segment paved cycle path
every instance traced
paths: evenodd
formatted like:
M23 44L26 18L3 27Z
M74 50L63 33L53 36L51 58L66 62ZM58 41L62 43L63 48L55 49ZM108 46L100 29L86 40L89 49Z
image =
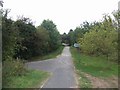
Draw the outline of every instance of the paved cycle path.
M72 60L71 54L69 49L71 48L67 46L67 47L64 48L62 54L56 58L52 59L45 60L43 61L39 61L31 62L27 63L27 67L30 69L34 69L43 70L49 72L53 73L52 74L52 75L47 81L44 85L43 88L76 88L77 85L76 84L75 75L74 68Z

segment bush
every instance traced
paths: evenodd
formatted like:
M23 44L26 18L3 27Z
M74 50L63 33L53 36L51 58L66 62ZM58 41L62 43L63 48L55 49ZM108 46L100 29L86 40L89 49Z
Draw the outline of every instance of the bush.
M100 56L98 55L105 55L108 59L108 60L112 61L116 61L118 60L117 56L118 58L117 52L118 54L118 33L116 28L113 24L113 23L112 19L108 16L105 16L103 21L93 25L93 27L88 31L90 32L85 33L83 38L79 38L79 43L81 44L81 48L82 52L86 53L87 54Z
M10 81L10 77L16 76L20 76L25 74L26 70L22 61L20 60L12 60L12 58L9 60L7 60L3 62L3 69L2 67L3 71L2 69L3 73L2 72L3 76L3 87L5 84L6 86L9 81Z

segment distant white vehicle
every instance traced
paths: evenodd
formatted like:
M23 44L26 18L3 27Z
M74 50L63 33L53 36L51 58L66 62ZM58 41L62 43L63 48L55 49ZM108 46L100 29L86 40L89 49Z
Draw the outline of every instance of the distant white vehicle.
M76 43L74 43L74 47L77 48L81 47L80 46L80 44Z

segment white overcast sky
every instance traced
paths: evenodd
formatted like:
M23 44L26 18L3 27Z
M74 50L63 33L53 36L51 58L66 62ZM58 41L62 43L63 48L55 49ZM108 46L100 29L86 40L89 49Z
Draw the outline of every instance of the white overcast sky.
M118 9L118 3L120 0L3 0L4 2L4 9L11 9L11 11L9 14L10 18L11 16L13 20L16 20L17 16L21 16L24 15L25 17L29 17L33 21L35 26L37 26L41 24L44 19L49 19L53 21L57 26L58 31L62 34L63 33L65 32L68 33L70 29L74 29L85 21L91 22L96 21L98 21L102 19L103 14L107 13L111 14L113 11Z

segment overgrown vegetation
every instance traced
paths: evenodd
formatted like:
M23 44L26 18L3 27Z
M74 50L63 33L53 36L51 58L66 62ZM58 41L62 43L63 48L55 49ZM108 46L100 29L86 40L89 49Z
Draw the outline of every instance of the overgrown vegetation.
M36 29L32 22L29 18L21 17L19 18L15 21L12 20L7 18L8 10L6 10L4 15L4 12L3 15L3 24L2 22L3 30L3 61L8 59L10 58L8 57L17 58L28 60L32 57L35 56L45 55L56 50L60 47L61 44L60 39L60 35L55 24L50 20L44 20L41 25L39 25Z
M77 69L92 75L94 76L101 77L110 77L115 75L116 77L118 74L118 64L115 64L117 63L107 61L107 58L103 56L98 56L94 57L96 56L91 56L83 54L81 54L78 52L77 52L76 48L73 48L72 46L71 51L74 61L76 68Z
M89 33L85 33L84 37L83 38L79 38L79 42L81 45L81 49L83 52L84 53L91 55L106 55L106 56L108 59L109 60L116 62L118 61L118 54L117 56L118 52L118 32L112 21L112 20L109 16L105 16L103 21L98 23L99 24L95 24L90 30Z
M47 77L48 79L49 74L46 72L41 71L37 70L32 70L28 71L25 75L20 76L22 77L19 76L9 77L10 80L11 78L10 82L7 83L7 85L4 85L3 88L40 88L40 87L44 82L46 79Z
M50 20L44 20L41 25L40 25L37 27L34 26L31 20L31 19L23 17L24 16L20 17L15 21L10 18L7 17L7 16L10 11L11 10L0 10L1 13L2 11L2 36L3 34L2 39L3 43L2 48L3 52L2 56L3 66L3 86L5 87L9 84L15 84L10 82L14 79L15 81L20 78L25 77L27 78L26 74L27 72L26 68L24 66L24 60L30 61L30 58L34 57L47 55L55 51L59 48L61 44L60 35L55 24ZM36 73L31 73L33 72L29 73L33 76L35 76L32 74L38 74ZM22 82L23 81L19 82L22 83ZM41 73L43 76L42 72ZM58 53L60 53L59 51Z
M107 58L103 56L98 56L94 57L96 56L91 56L83 54L82 54L79 52L78 52L76 48L72 47L71 46L70 51L71 51L74 63L74 65L75 65L78 76L79 86L82 88L91 88L91 83L85 76L82 72L84 72L93 76L103 78L114 77L112 76L118 77L118 64L115 64L117 63L107 61Z
M24 17L20 17L15 21L10 18L6 17L10 11L8 10L0 10L1 13L2 11L2 41L3 45L2 45L3 73L3 86L8 85L15 77L19 78L25 76L27 72L27 71L24 67L24 60L30 61L29 60L33 57L38 57L38 56L42 59L46 59L55 57L56 55L62 51L61 47L59 52L55 50L59 49L59 48L61 44L61 38L63 43L66 43L72 46L73 46L74 43L79 43L80 45L80 51L85 54L81 54L75 51L72 47L71 51L75 60L75 64L77 69L79 70L80 69L84 72L88 73L94 76L106 77L114 75L117 75L118 71L117 72L118 67L119 66L113 62L118 62L118 48L119 50L118 43L119 40L118 35L119 29L118 24L120 16L120 12L118 11L117 11L113 13L114 19L112 19L109 15L105 15L101 21L99 22L88 23L87 21L85 22L74 30L70 29L69 33L68 34L64 33L61 37L54 22L50 20L43 20L42 24L37 27L35 27L35 26L31 20L31 19ZM49 54L49 53L53 53L54 54ZM15 81L18 79L14 79Z
M2 78L3 80L2 85L3 83L3 87L8 85L12 79L11 77L16 76L20 76L20 77L24 75L25 75L26 71L27 71L24 66L23 62L19 61L21 60L16 60L10 59L12 60L7 60L3 62L3 66L2 70L3 68L2 73L4 76Z
M119 30L118 27L118 23L120 16L119 11L115 11L117 12L113 12L114 19L113 19L108 15L104 15L102 20L99 22L88 23L87 21L82 24L82 25L78 27L74 30L71 29L68 34L64 33L62 36L62 42L64 43L68 43L68 44L73 46L74 43L79 43L80 45L81 52L89 55L98 56L104 56L102 55L106 56L108 61L117 62L118 62L118 34Z
M79 85L78 86L78 87L83 88L92 88L91 82L79 69L77 72Z
M98 22L97 21L90 23L86 21L74 30L70 29L69 33L68 34L64 33L65 34L61 35L62 41L62 43L66 43L70 45L71 47L71 52L74 60L75 66L79 73L78 72L78 76L82 79L78 79L81 84L82 85L78 85L82 88L86 88L91 87L91 85L89 81L85 76L84 74L81 74L81 72L84 72L91 75L95 77L106 78L111 77L113 76L118 77L118 67L119 67L118 63L120 60L118 60L118 53L119 49L118 44L120 40L120 38L118 38L119 31L118 22L119 24L120 12L118 11L114 11L112 14L114 18L110 18L112 17L108 15L104 15L102 20ZM76 44L77 43L80 47L78 48L73 48L74 44Z
M55 51L45 55L41 56L39 56L31 58L31 61L36 60L44 60L48 59L55 58L62 53L64 46L59 47L56 51Z

